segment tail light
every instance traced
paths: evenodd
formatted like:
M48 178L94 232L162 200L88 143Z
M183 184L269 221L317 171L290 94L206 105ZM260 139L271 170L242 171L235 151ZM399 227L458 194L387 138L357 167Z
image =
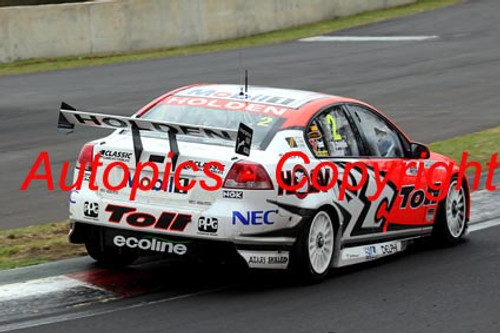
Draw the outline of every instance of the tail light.
M236 162L231 168L225 179L223 186L224 188L237 189L269 190L273 190L273 186L269 176L262 165L256 163L246 162Z
M85 144L82 148L78 156L78 161L80 168L85 162L85 170L91 170L91 164L93 160L93 155L94 145L92 144Z

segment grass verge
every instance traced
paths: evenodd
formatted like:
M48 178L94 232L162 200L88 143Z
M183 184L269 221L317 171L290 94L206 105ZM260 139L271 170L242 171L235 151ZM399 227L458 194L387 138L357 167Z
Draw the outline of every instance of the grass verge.
M70 244L67 239L68 231L68 222L63 222L32 226L9 230L4 230L0 231L0 269L5 269L32 265L67 258L85 255L86 253L83 246Z
M83 246L70 244L67 242L68 224L66 220L65 222L34 226L10 230L6 230L0 231L0 269L5 269L37 264L61 259L84 255L86 254ZM490 158L491 154L498 151L500 139L500 126L491 129L447 140L434 143L430 145L431 149L435 151L449 156L459 161L464 150L470 152L470 158L480 162L484 165Z
M254 46L272 44L331 32L382 21L393 18L401 17L439 8L460 2L463 0L418 0L416 3L404 6L367 12L353 16L340 18L328 21L257 35L207 44L175 48L129 53L110 53L54 58L49 59L43 58L24 60L0 64L0 75L16 74L91 66L160 58L191 54L203 53L243 48Z
M473 160L481 163L483 167L483 172L486 168L485 162L490 161L491 157L495 152L499 153L500 143L500 126L482 131L430 144L431 151L432 150L452 158L460 164L463 152L468 152L469 154L467 161L471 161ZM467 170L472 172L475 170L471 169Z

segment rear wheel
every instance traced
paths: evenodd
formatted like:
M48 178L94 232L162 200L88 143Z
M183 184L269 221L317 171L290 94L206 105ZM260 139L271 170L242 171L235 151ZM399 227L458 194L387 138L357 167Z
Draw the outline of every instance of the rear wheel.
M139 257L137 252L122 248L117 248L117 249L106 246L101 240L101 234L96 230L98 232L92 232L90 237L85 241L85 246L88 253L90 257L97 261L100 265L108 267L124 267L132 264Z
M467 197L463 185L460 185L459 189L456 188L457 184L457 179L453 178L450 184L446 197L439 205L436 221L434 226L433 235L436 241L441 245L454 245L462 238L465 233L467 225L466 217L467 205Z
M318 282L324 279L327 275L330 269L334 253L335 237L335 230L330 216L326 211L320 210L315 214L313 218L306 223L302 232L295 246L291 264L292 269L296 271L302 279L308 282Z

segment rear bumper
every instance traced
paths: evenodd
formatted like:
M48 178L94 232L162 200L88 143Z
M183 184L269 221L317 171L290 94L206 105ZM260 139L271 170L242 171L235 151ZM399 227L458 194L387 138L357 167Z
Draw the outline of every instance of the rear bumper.
M139 256L146 256L157 255L184 260L206 261L213 262L239 261L243 260L249 268L272 269L284 269L288 267L290 253L295 241L294 237L238 237L233 240L208 239L185 236L168 235L124 229L112 228L81 221L70 220L69 242L79 244L91 241L97 241L104 248L113 248L126 247L130 250L137 251Z

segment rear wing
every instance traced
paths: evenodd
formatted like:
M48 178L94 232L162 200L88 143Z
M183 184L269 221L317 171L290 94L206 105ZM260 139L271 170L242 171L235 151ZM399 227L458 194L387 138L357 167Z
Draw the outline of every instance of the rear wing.
M167 133L171 151L173 152L175 158L172 159L174 169L179 152L177 144L177 135L184 135L198 137L218 138L223 140L236 141L235 152L249 157L253 130L244 124L240 123L238 130L185 124L180 123L164 122L145 119L97 113L82 111L78 111L73 107L68 104L63 102L60 109L57 128L62 131L68 133L73 132L75 125L79 125L110 129L126 129L131 130L132 134L136 161L139 161L141 155L143 150L142 143L140 136L140 131L143 130L156 132Z

